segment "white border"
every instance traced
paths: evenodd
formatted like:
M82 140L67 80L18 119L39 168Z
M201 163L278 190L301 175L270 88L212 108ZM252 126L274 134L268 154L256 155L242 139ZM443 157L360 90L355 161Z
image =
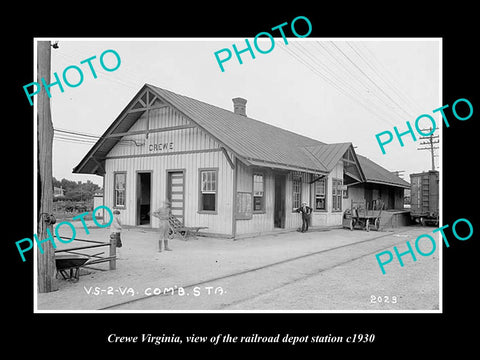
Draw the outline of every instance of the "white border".
M254 313L285 314L313 314L324 313L353 314L358 313L365 314L416 313L427 314L431 313L438 314L443 313L443 250L441 233L440 232L438 244L439 250L439 310L433 310L39 310L37 299L37 259L38 249L34 246L33 266L34 276L33 288L34 300L34 313L81 313L114 314L131 313L156 313L179 314L185 313L204 314ZM44 41L131 41L135 42L142 41L150 42L157 41L218 41L243 40L243 38L85 38L81 37L63 38L38 37L33 39L33 50L34 82L37 77L37 41ZM443 106L443 37L423 37L419 38L399 37L351 38L311 38L305 37L302 41L367 41L438 41L439 45L439 106ZM33 226L35 234L37 230L37 188L37 163L38 159L37 152L37 100L33 104L34 142L34 162L33 166L34 202L34 221ZM439 189L440 193L439 200L439 227L443 226L443 127L440 121L439 128L440 137L439 156L439 164L441 165ZM288 36L288 40L296 40Z

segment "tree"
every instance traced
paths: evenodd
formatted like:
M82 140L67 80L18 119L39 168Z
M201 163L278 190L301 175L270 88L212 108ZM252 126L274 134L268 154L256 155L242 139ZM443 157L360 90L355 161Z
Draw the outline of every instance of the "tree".
M62 187L64 190L64 199L74 201L91 201L96 191L100 190L100 187L96 184L89 180L85 183L68 180L64 178L60 181L54 178L53 179L53 187Z

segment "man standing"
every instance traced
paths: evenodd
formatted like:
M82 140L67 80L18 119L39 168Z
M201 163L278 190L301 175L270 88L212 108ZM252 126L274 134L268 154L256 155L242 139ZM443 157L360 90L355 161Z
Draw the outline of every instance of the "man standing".
M312 208L308 206L306 202L302 202L301 207L296 209L295 211L299 213L302 213L302 227L301 232L305 232L308 231L310 215L313 209Z
M160 219L159 237L160 237L158 242L159 248L158 252L162 252L162 242L166 251L172 251L168 245L168 240L170 227L169 223L170 211L170 202L167 200L163 202L163 207L161 207L154 212L152 215Z
M121 236L122 226L120 218L120 211L118 210L114 210L113 212L114 216L110 227L111 231L110 238L116 241L116 254L118 259L121 259L121 254L120 249L122 246Z

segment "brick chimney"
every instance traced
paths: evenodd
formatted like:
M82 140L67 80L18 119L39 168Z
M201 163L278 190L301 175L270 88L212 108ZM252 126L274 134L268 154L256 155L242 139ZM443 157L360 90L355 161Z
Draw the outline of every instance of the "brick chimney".
M232 99L234 106L234 113L239 115L246 116L246 106L247 100L239 97Z

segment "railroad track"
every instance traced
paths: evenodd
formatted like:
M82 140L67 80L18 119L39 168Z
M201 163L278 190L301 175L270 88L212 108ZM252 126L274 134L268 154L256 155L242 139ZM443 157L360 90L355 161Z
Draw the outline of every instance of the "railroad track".
M338 246L305 254L282 260L257 267L205 280L200 281L176 288L173 292L178 292L178 288L181 288L186 291L193 288L211 283L230 279L244 275L262 271L311 257L335 251L340 249L347 248L374 241L381 238L403 233L412 229L410 228L402 231L392 232L364 240ZM391 243L389 245L368 253L362 253L360 256L350 257L346 260L317 270L309 274L302 276L302 278L306 278L317 275L320 273L356 260L369 255L375 254L382 250L393 247ZM138 303L152 298L167 297L165 296L171 297L172 291L167 294L151 295L145 295L101 308L97 310L113 310L117 308L134 303ZM284 283L279 287L285 286L299 279L296 279L290 282ZM241 302L240 300L233 303ZM401 241L405 241L403 238Z

